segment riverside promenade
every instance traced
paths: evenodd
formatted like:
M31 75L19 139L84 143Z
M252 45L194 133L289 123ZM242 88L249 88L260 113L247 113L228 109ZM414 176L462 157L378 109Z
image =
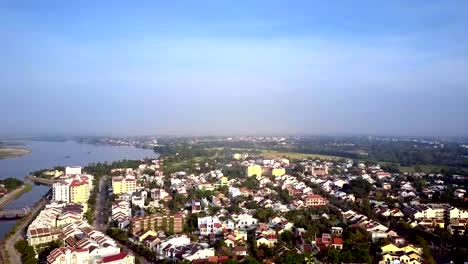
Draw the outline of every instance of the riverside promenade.
M44 197L36 203L30 213L20 220L18 222L12 229L13 233L7 233L6 237L1 241L0 246L0 264L14 264L21 263L21 257L18 253L14 247L15 244L18 240L23 239L26 233L26 229L48 202L47 198Z
M0 209L4 208L6 206L13 201L19 197L24 193L30 190L31 188L31 186L25 184L20 187L9 193L8 193L0 199Z

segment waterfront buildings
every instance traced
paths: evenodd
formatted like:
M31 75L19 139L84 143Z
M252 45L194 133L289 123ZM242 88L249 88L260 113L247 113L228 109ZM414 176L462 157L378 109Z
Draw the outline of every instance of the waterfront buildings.
M70 185L70 202L77 203L87 203L88 199L89 199L90 193L89 185L87 181L79 180L73 180Z
M70 184L63 180L58 182L57 182L52 185L52 201L57 202L62 202L66 203L70 202Z

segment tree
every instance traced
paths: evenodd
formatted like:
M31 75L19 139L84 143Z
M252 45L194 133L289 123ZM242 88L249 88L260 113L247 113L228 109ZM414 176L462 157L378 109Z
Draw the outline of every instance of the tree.
M314 263L314 259L312 256L305 254L298 254L294 252L289 252L281 256L281 259L280 263L288 264L305 263Z
M293 245L294 239L294 234L290 231L288 230L284 230L280 235L280 240L286 244L289 245Z

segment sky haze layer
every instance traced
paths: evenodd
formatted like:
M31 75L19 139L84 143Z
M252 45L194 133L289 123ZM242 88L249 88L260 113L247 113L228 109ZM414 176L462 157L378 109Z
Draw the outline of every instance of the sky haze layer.
M468 1L324 1L270 1L152 1L136 3L113 1L18 1L1 1L0 6L0 62L1 114L0 131L4 134L57 134L122 135L161 134L191 135L252 134L369 134L402 135L468 135Z

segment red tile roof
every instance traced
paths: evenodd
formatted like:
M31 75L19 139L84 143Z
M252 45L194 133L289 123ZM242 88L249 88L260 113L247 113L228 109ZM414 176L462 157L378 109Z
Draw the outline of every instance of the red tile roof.
M338 237L334 237L336 238L333 238L333 244L336 245L342 245L343 243L343 239Z
M115 261L124 259L128 254L128 252L123 251L117 254L105 257L102 259L103 263L109 263Z

